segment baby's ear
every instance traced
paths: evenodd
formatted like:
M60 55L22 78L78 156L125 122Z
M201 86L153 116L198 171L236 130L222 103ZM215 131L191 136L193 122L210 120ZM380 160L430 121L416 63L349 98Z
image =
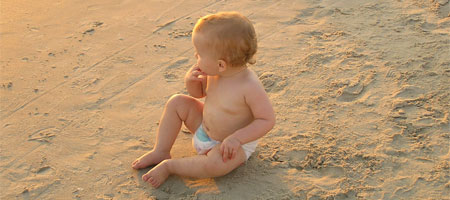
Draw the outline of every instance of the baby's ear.
M218 62L219 72L223 72L226 71L227 67L228 67L226 62L223 60L219 60Z

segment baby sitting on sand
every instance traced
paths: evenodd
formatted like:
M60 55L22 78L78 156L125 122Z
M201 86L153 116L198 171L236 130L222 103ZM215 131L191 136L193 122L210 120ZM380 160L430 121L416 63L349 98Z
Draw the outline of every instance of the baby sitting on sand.
M158 164L143 176L143 180L158 188L171 174L190 177L201 178L219 177L227 174L245 162L255 150L257 144L257 140L270 131L275 123L275 117L273 109L265 91L256 74L247 67L247 63L254 64L253 57L257 49L256 33L252 24L245 16L235 12L223 12L215 14L208 15L198 20L193 30L192 39L195 50L196 64L191 67L186 74L185 79L186 88L190 96L182 95L174 95L168 101L164 109L158 129L155 148L132 162L133 169L139 169ZM198 155L191 157L171 159L170 151L183 123L193 134L193 145L197 151ZM204 104L195 98L202 98L206 97Z

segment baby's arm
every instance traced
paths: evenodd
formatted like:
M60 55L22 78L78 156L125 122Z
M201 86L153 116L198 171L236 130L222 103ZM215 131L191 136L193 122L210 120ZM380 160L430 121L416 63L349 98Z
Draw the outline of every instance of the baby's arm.
M199 98L206 96L205 90L206 88L207 80L207 76L202 72L200 70L197 65L193 65L188 71L186 74L185 79L185 85L188 92L192 97Z
M251 88L247 88L245 92L245 100L251 111L254 117L254 121L245 127L236 131L233 135L235 137L239 140L241 144L245 144L252 141L262 137L272 129L275 124L275 116L273 108L267 95L262 85L258 82L259 83L254 85L256 86Z
M236 132L224 139L221 146L221 150L224 161L228 159L232 159L236 156L237 149L241 145L258 139L262 137L272 129L275 124L275 116L273 108L267 95L263 87L259 81L250 85L250 87L245 87L245 100L247 104L251 110L255 120L248 125L243 128L236 131Z

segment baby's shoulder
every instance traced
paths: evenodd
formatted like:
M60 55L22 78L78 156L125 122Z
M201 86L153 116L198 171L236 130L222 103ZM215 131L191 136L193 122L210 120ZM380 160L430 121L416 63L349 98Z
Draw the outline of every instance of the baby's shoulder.
M249 72L242 81L241 84L242 84L242 88L248 91L252 91L256 89L263 89L263 86L258 76L253 70L249 70Z

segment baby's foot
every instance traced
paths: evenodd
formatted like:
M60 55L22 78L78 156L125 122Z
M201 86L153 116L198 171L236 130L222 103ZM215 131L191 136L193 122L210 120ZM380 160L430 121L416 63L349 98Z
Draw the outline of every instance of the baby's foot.
M152 169L147 173L142 176L142 179L146 182L150 183L154 188L158 188L168 177L170 175L168 166L167 161L164 161L162 162Z
M153 150L149 152L148 152L137 159L132 163L132 168L136 169L140 169L145 168L149 166L157 164L161 162L166 159L170 159L171 157L169 152L160 152Z

